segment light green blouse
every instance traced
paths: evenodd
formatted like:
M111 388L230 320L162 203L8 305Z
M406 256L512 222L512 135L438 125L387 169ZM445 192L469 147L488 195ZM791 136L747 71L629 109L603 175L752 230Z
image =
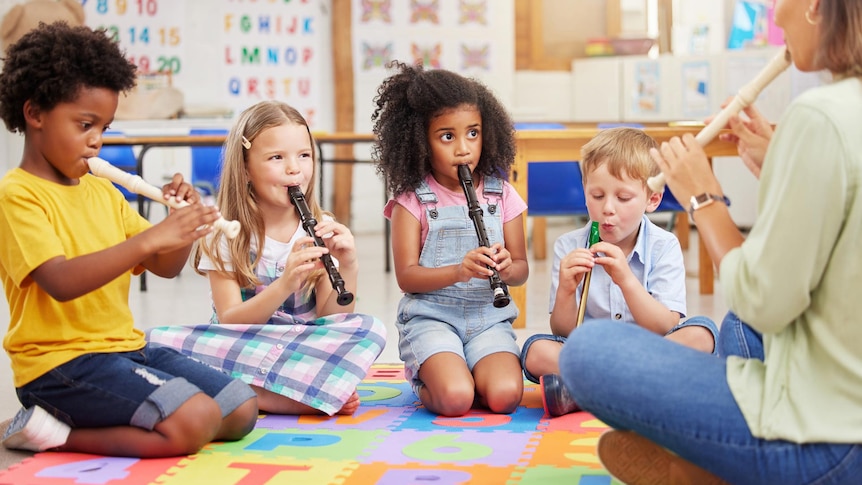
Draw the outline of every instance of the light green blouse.
M862 174L862 80L850 78L804 92L787 109L770 144L761 175L757 220L743 245L727 254L719 267L722 288L729 308L764 337L765 361L732 357L727 362L727 382L754 436L798 442L862 443L862 242L862 196L858 193Z

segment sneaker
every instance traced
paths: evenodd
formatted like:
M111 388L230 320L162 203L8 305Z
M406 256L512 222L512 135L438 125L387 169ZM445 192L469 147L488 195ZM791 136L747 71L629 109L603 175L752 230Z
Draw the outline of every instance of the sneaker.
M27 409L21 409L12 420L2 438L2 443L6 448L34 451L38 452L58 447L66 443L71 429L69 425L60 421L38 405Z
M726 481L676 455L657 444L631 431L609 430L600 436L597 447L598 456L601 463L614 478L628 485L727 485Z
M542 401L545 412L551 416L556 417L578 411L580 411L580 407L576 404L573 398L564 384L560 376L555 374L549 374L540 377L540 384L542 392Z

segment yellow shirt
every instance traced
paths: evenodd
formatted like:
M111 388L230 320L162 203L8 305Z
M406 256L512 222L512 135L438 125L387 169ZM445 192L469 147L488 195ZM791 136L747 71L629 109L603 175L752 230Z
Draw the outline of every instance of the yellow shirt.
M857 292L862 285L862 141L862 80L851 78L805 92L790 105L771 141L761 175L757 220L743 245L727 254L720 264L720 279L728 307L763 336L765 361L728 358L726 380L754 436L798 442L862 443L862 299Z
M148 228L150 224L130 207L121 194L109 181L88 174L81 178L77 186L65 186L48 181L17 168L8 172L0 182L0 274L10 311L10 325L2 344L10 357L14 376L14 386L20 387L55 367L86 353L133 351L145 346L144 334L135 327L128 301L131 270L100 288L78 298L65 302L55 300L30 278L30 273L49 259L60 256L70 259L111 247Z

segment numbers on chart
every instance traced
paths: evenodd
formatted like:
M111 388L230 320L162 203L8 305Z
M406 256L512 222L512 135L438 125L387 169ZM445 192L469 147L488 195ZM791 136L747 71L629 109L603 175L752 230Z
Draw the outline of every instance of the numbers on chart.
M119 28L115 25L111 25L107 27L103 26L99 28L104 28L109 35L112 40L116 42L119 42Z
M128 60L137 66L139 72L143 74L154 73L165 73L169 72L175 75L181 72L181 59L177 56L158 56L155 61L156 65L154 69L152 69L150 56L145 55L139 56L127 56Z
M183 41L180 26L153 26L147 24L153 22L158 24L159 0L81 0L82 5L86 8L88 1L98 14L105 15L105 22L116 22L116 24L101 26L112 39L129 49L128 60L136 65L140 74L170 73L175 75L181 71L182 61L180 55L163 54L159 51L180 47ZM162 15L171 11L172 4L168 4L168 8ZM139 25L128 25L135 22Z
M151 40L161 46L177 46L181 43L180 27L162 27L155 29L156 37L151 37L150 28L146 27L140 28L128 27L129 41L129 45L140 44L150 44ZM116 41L120 41L120 28L114 25L99 27L105 29L111 38Z
M139 30L134 27L130 27L129 32L130 44L134 45L135 43L139 42L145 44L149 44L150 40L149 33L149 28L145 27Z
M156 16L158 12L158 0L131 0L133 11L138 15ZM97 0L96 11L100 14L106 14L110 9L110 3L114 4L116 14L123 15L127 13L129 9L129 0L115 0L112 2L108 0ZM84 4L87 2L84 0Z
M179 45L180 41L180 32L178 27L172 27L168 28L159 28L158 30L159 40L162 45L175 46Z

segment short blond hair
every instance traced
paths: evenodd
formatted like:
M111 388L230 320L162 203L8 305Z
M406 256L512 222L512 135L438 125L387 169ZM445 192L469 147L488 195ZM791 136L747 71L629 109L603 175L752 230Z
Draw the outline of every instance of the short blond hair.
M589 175L602 165L606 164L608 172L616 178L621 178L625 175L633 179L641 181L650 193L646 183L647 179L660 173L658 165L654 162L649 154L650 148L658 148L656 141L642 130L628 127L618 127L604 130L600 132L582 147L580 163L583 181L585 185Z

